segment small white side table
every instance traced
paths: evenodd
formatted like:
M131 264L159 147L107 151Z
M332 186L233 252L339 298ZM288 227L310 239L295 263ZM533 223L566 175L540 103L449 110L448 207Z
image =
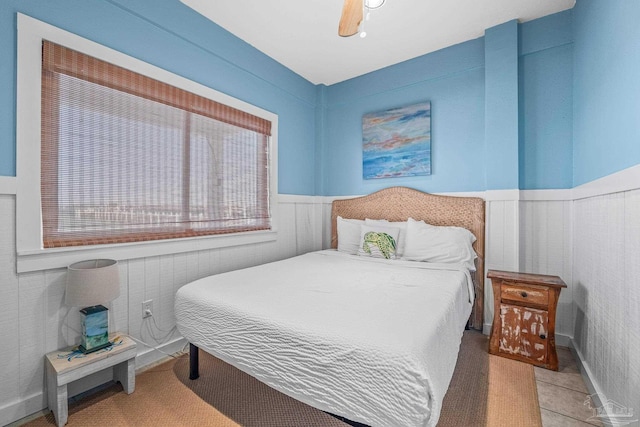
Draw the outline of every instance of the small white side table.
M130 395L135 389L135 369L136 343L128 337L115 333L110 336L110 341L115 342L113 346L91 353L76 358L77 354L70 355L78 346L74 346L49 353L45 357L47 384L48 406L53 413L59 427L65 426L68 418L68 405L67 384L85 377L106 368L113 367L113 379L121 383L125 392Z

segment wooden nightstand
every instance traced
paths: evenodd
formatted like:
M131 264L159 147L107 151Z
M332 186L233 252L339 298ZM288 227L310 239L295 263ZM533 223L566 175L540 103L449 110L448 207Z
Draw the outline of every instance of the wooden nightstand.
M78 351L76 346L48 353L45 358L47 378L48 407L54 414L58 427L64 426L68 418L68 405L67 384L104 369L112 367L114 380L119 381L127 394L131 394L135 388L135 359L137 352L135 343L129 337L113 333L109 338L113 345L104 349L84 355Z
M494 297L494 315L491 333L489 353L529 363L553 370L558 370L558 361L555 344L555 328L556 308L561 289L567 286L559 277L545 275L489 270L487 276L492 282Z

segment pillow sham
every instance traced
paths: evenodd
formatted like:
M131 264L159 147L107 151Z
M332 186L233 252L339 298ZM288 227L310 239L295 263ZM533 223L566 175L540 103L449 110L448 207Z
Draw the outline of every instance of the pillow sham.
M407 221L399 222L391 222L383 219L381 220L368 219L368 218L364 220L366 225L386 227L392 227L399 228L399 234L397 244L396 257L399 258L403 256L404 252L406 238L407 226Z
M477 256L471 245L477 240L470 231L462 227L444 226L435 226L409 218L407 224L407 234L403 260L448 263L462 263L471 271L475 271L475 260Z
M338 243L337 250L341 252L357 255L360 245L360 229L361 225L365 224L365 220L350 219L346 219L339 216L337 218L337 233Z
M396 259L397 243L400 230L396 227L384 227L365 225L361 225L360 231L360 246L357 255L377 258L392 259Z

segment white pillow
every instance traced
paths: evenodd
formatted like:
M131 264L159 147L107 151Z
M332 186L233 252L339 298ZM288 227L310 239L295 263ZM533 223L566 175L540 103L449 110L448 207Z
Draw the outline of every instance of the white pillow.
M402 222L390 222L384 219L380 220L367 219L365 219L365 224L375 226L390 227L394 227L399 228L400 232L398 237L396 255L399 258L403 256L406 241L407 223L406 221Z
M360 247L358 253L361 256L367 256L377 258L392 259L396 259L397 243L400 230L396 227L386 227L370 226L366 225L361 225L360 238Z
M477 256L471 245L477 240L474 235L468 230L460 227L449 227L435 226L409 218L407 224L407 235L403 259L413 261L421 261L445 263L463 263L470 271L475 271L475 266L474 261Z
M360 228L365 222L364 220L350 219L345 219L338 215L337 222L337 233L338 243L337 250L343 252L355 255L357 254L360 246Z

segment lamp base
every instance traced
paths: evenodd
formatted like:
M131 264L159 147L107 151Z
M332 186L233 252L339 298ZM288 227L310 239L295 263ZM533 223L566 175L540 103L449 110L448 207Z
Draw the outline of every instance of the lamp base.
M84 354L88 354L111 346L113 344L110 342L108 342L104 344L90 349L86 349L83 345L79 345L78 349Z
M108 309L100 304L95 306L87 307L80 310L81 316L81 342L79 349L84 353L90 353L104 348L110 345L108 338Z

